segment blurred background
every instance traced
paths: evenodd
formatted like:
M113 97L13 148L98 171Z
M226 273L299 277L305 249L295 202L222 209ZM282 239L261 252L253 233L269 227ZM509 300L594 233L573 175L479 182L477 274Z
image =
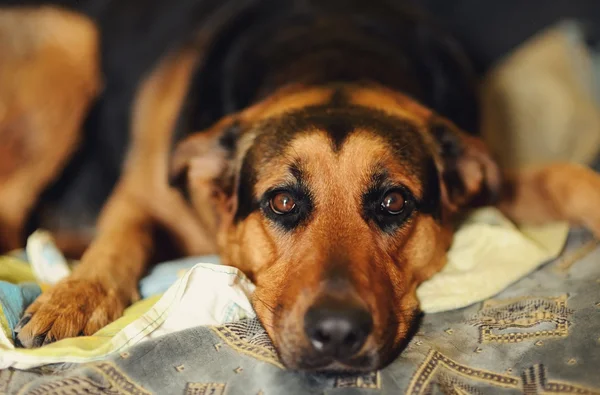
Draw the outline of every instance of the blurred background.
M459 39L469 54L477 71L483 80L482 91L483 118L482 132L496 156L504 167L512 167L558 160L567 160L590 164L596 162L600 145L600 0L411 0L416 4L425 8L452 31Z

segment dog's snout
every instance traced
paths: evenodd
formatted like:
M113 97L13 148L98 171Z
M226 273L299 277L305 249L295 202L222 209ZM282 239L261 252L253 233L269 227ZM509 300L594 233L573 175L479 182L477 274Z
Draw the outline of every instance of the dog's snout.
M326 304L314 306L309 309L305 317L305 332L316 351L324 356L339 359L346 359L351 357L359 351L372 331L373 323L371 315L362 307Z

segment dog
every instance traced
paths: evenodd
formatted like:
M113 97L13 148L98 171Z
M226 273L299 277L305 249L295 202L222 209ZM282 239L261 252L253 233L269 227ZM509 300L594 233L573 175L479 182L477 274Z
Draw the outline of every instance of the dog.
M513 172L500 169L477 134L478 121L477 82L466 56L450 35L421 13L397 1L284 1L136 0L12 4L6 0L0 3L0 137L0 222L4 249L19 247L26 220L40 195L61 173L80 145L91 138L81 131L87 115L95 109L98 128L93 145L103 158L102 169L119 177L97 220L94 238L71 275L34 301L15 330L17 344L28 349L77 335L90 335L117 318L138 297L137 284L162 241L156 230L165 229L182 255L219 253L224 264L240 268L257 285L252 304L286 368L313 371L366 371L381 368L394 359L409 339L420 316L416 288L444 266L457 218L473 207L496 204L510 219L527 224L561 219L585 226L600 237L600 176L583 166L561 163Z

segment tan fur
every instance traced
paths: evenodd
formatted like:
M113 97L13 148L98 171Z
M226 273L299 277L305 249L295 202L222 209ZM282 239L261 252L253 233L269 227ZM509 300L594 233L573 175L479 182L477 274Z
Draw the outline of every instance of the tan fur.
M600 210L597 205L600 200L600 178L597 173L590 169L581 165L568 163L556 163L545 166L530 167L518 172L507 173L505 180L505 195L499 207L507 216L520 223L527 223L538 224L552 220L569 220L573 225L584 226L591 230L597 238L600 238Z
M97 33L93 23L86 18L73 13L53 8L38 8L26 9L17 8L13 9L0 9L0 88L0 154L0 251L20 247L23 226L30 209L41 192L63 167L70 154L77 146L81 123L91 102L98 93L101 85L98 68Z
M430 110L423 106L419 103L405 95L385 88L379 87L375 89L372 87L357 87L351 90L350 101L355 104L378 109L404 119L408 119L420 125L424 125L430 118L432 114Z
M316 87L297 84L284 87L257 104L240 113L240 118L245 120L256 121L276 116L286 112L312 105L317 105L325 102L330 98L333 93L331 89L324 87Z

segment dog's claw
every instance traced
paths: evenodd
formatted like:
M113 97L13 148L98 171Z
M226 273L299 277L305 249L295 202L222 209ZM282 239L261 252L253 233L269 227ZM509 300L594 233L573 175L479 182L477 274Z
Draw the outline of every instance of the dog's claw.
M32 316L32 314L25 314L20 320L17 324L14 329L14 333L17 334L19 333L23 326L24 326L31 320Z
M43 342L40 346L42 345L46 345L55 342L56 340L53 336L49 335L45 334L47 335L39 335L44 337ZM34 345L34 347L39 347L35 345Z
M22 339L17 334L14 339L15 347L20 348L36 348L46 344L46 333L42 333L32 338Z
M14 346L17 348L25 348L18 337L18 336L15 335L14 338Z
M47 337L45 333L43 334L41 334L34 337L30 348L36 348L40 347L46 343L45 339L47 339Z

